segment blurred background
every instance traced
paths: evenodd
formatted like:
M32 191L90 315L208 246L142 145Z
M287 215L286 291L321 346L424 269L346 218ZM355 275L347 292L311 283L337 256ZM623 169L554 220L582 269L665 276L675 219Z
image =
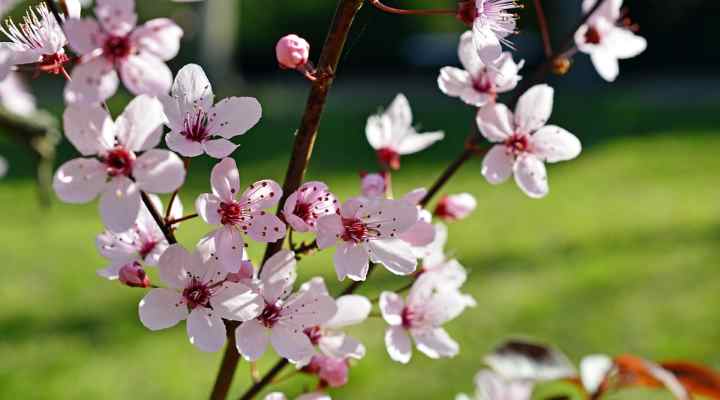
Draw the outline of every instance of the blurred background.
M523 335L558 345L575 360L588 353L633 353L656 360L689 359L720 368L720 278L720 187L718 183L720 134L720 87L717 21L720 3L709 0L625 0L631 16L650 43L647 52L635 59L621 62L621 76L614 85L599 79L585 55L578 55L568 77L551 79L557 94L552 122L573 132L583 140L584 152L578 160L549 167L551 194L544 200L530 200L512 182L493 188L480 176L480 160L470 161L448 185L444 193L472 192L479 207L469 219L451 225L448 248L471 273L464 289L479 302L447 327L462 349L455 359L430 360L417 352L409 367L391 362L383 347L384 322L376 317L351 331L368 346L368 355L351 369L350 385L330 392L336 399L451 399L459 392L473 392L473 374L482 367L482 356L506 336ZM183 325L160 332L148 332L137 319L137 304L144 292L97 278L95 270L105 266L93 243L102 228L95 203L79 206L61 204L51 192L49 208L38 198L37 163L53 154L55 138L24 137L13 129L0 131L0 155L8 160L8 173L0 182L0 255L2 262L0 325L0 399L190 399L207 397L222 354L203 354L188 343ZM365 120L401 91L409 97L417 124L427 130L445 130L446 139L420 154L403 158L403 169L392 177L396 195L430 183L461 150L473 119L473 110L439 92L436 82L439 67L458 64L455 45L464 26L452 18L386 15L366 4L356 19L330 96L307 179L325 180L342 199L359 192L358 172L377 170L374 153L365 140ZM202 4L138 0L140 20L169 15L186 30L181 54L169 64L174 71L190 61L204 66L220 98L230 95L257 96L265 112L259 125L236 141L242 146L234 153L244 184L267 177L281 182L309 87L296 73L278 70L274 55L274 42L286 33L298 33L310 41L315 61L336 3L330 0L278 1L208 0ZM530 0L523 3L516 56L527 60L526 74L543 59ZM544 0L555 43L562 42L579 16L580 0ZM39 107L61 116L63 82L55 76L27 79ZM189 211L198 194L209 190L210 158L195 158L181 199ZM316 274L324 275L332 290L339 288L328 253L302 260L299 283ZM362 291L369 296L404 285L402 279L380 270ZM190 248L210 228L197 220L184 223L179 232L180 241ZM411 8L452 6L451 0L387 0L388 5ZM292 397L313 382L301 376L278 386ZM241 362L231 394L238 395L249 383L248 365ZM59 140L54 166L78 155L66 141ZM634 391L617 394L617 399L665 399L664 393ZM119 114L131 96L121 91L109 102L113 114ZM270 351L259 363L262 371L276 360ZM258 260L264 246L249 247L254 260ZM22 2L10 12L17 16L29 2Z

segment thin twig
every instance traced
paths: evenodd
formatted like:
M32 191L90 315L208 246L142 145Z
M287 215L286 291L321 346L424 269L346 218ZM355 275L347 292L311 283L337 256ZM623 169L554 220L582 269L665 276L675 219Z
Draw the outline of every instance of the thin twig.
M552 59L553 53L551 40L546 17L544 11L542 4L542 0L534 0L535 7L536 13L538 19L538 23L542 38L545 55L547 59Z
M188 220L198 217L198 213L194 213L176 219L172 219L166 220L165 224L169 226Z
M52 13L55 19L60 26L61 28L64 24L64 20L60 13L60 11L54 1L55 0L45 0L45 2Z
M384 4L379 0L369 0L370 3L376 8L384 12L395 14L404 15L448 15L453 16L457 15L458 11L457 9L418 9L414 10L402 9L391 7Z
M144 191L140 191L141 198L151 215L163 233L163 234L170 245L178 243L172 230L165 223L162 216L153 203L149 196Z

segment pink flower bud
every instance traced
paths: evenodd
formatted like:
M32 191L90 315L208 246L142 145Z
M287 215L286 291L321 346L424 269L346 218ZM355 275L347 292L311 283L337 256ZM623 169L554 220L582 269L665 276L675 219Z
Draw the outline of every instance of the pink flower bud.
M277 60L281 68L296 69L303 66L308 62L310 47L309 43L304 39L294 34L283 36L276 44L276 54Z
M467 193L463 193L455 195L446 195L439 201L434 211L434 215L446 221L452 221L466 218L476 207L476 201L474 197Z
M312 357L310 364L307 365L304 370L307 372L315 374L321 379L322 383L331 387L340 387L347 384L349 367L347 360L343 358L338 358L321 355L317 355Z
M141 287L146 288L150 286L150 281L141 265L137 262L133 262L133 263L122 266L118 272L118 280L122 283L128 286L133 287Z
M361 174L361 189L363 196L371 198L380 197L386 197L388 186L389 176L385 171L380 173L375 173Z
M251 280L254 275L254 267L251 261L247 260L243 260L241 263L240 268L238 272L227 274L226 280L237 283L247 280Z

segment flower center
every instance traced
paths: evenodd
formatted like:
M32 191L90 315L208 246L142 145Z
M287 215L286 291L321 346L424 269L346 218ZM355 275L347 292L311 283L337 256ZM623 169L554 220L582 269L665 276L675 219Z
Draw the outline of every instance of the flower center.
M241 222L245 221L246 216L250 214L240 205L236 202L229 203L221 202L218 211L221 217L221 223L224 225L235 225Z
M377 157L381 164L389 166L392 169L396 170L400 168L400 157L399 153L394 150L390 148L385 147L377 150Z
M139 251L141 258L145 259L145 257L151 253L155 248L157 244L157 241L152 240L143 243L142 246Z
M298 202L295 207L293 214L297 216L306 222L312 221L316 216L312 211L312 205L308 203L302 203Z
M600 44L602 39L601 36L600 32L598 30L595 26L590 26L587 30L585 34L585 41L590 44L596 44L594 45Z
M414 319L416 315L414 311L408 306L404 307L401 313L402 325L405 329L411 329L413 326L413 319Z
M105 41L103 45L103 53L107 59L108 59L112 62L127 58L133 50L132 45L128 36L109 36Z
M345 229L341 237L343 241L359 243L366 240L370 235L371 231L367 228L366 224L358 219L349 219L343 218L342 222Z
M256 319L263 324L267 328L272 328L279 319L282 308L276 304L272 304L266 303L265 307L262 313Z
M307 336L313 345L317 345L322 337L322 332L320 327L319 326L315 326L313 327L307 328L303 331Z
M113 176L118 176L122 175L129 176L131 175L133 165L136 158L135 154L121 146L117 146L111 150L104 156L103 161L106 165L108 175Z
M198 108L194 115L187 114L184 123L184 130L181 134L185 136L189 140L197 142L202 142L206 140L209 135L207 128L208 122L208 117L206 112L199 108Z
M191 310L199 306L208 307L210 298L212 294L212 289L196 278L192 278L188 286L183 290L182 295L187 305Z
M529 139L527 135L515 133L509 138L504 143L508 150L510 152L515 155L518 155L529 151Z
M64 64L70 61L70 57L63 52L60 52L48 55L43 55L41 60L38 64L37 67L39 71L57 75L60 74L65 74Z
M495 94L495 89L493 84L489 78L486 73L483 72L478 78L473 80L473 88L478 92L490 94Z

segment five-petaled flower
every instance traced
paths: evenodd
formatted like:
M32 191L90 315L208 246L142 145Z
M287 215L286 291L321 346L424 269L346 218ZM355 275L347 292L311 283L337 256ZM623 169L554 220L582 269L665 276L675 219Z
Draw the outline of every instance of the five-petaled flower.
M197 212L206 223L214 225L221 225L221 227L210 233L201 241L220 262L228 272L237 272L242 262L245 243L242 234L248 235L254 240L265 243L275 242L285 236L286 226L277 216L264 210L276 205L282 195L282 190L278 184L271 180L264 180L253 183L237 198L240 188L239 172L233 159L225 158L213 167L211 175L212 193L201 194L197 199L195 204Z
M62 165L55 174L53 186L60 199L69 203L87 203L102 193L100 201L100 213L106 228L115 232L122 232L131 228L137 219L141 208L141 191L157 193L169 193L179 188L183 182L186 174L183 162L176 154L166 150L154 149L160 143L163 119L161 104L155 99L144 95L134 98L114 123L106 110L99 106L84 106L76 105L68 107L63 115L65 135L68 139L83 156L92 156L96 158L77 158Z
M153 19L140 26L136 26L135 0L97 0L95 10L97 20L92 18L71 18L66 21L65 28L70 47L82 57L82 63L75 67L72 73L72 79L65 88L65 98L68 103L95 103L104 101L116 92L119 84L118 75L128 90L134 94L146 94L156 96L167 93L172 82L172 73L165 63L177 55L183 33L182 29L168 18Z
M370 199L359 197L350 199L343 204L339 213L322 217L318 222L317 244L321 250L338 244L333 260L338 278L343 281L347 277L356 281L362 281L366 279L370 261L382 263L389 271L399 275L408 275L416 270L417 261L410 246L398 237L418 222L418 211L415 205L405 201L379 198Z
M484 63L479 57L472 39L472 33L467 31L461 37L458 49L458 56L464 69L453 67L443 67L438 78L438 85L442 92L451 97L457 97L467 104L478 107L494 102L498 94L508 92L514 89L522 77L517 74L524 64L524 60L516 64L510 52L505 52L496 60L489 64Z
M293 251L282 250L268 259L259 275L259 289L265 306L256 318L245 322L238 327L235 333L237 350L245 359L255 361L264 353L270 342L279 355L300 366L306 365L315 353L313 344L305 332L306 329L326 323L338 312L333 297L313 291L301 291L291 295L293 284L296 278L296 261Z
M171 95L160 96L167 119L167 124L171 131L166 137L168 147L186 157L194 157L205 153L215 158L223 158L228 156L238 147L228 139L245 133L260 120L262 112L260 103L253 97L228 97L213 105L214 97L212 87L202 68L195 64L188 64L179 71L172 86Z
M203 351L212 352L219 350L226 342L226 329L223 320L247 321L258 316L264 305L262 299L255 290L241 283L226 281L227 272L213 259L204 257L199 250L190 255L181 245L176 244L169 247L161 256L158 267L161 280L167 284L170 288L154 288L139 302L139 314L142 324L153 331L172 327L182 320L187 320L187 332L191 343Z
M400 168L400 156L415 153L423 150L444 137L444 133L439 131L420 134L412 125L412 112L407 99L403 94L398 94L389 107L382 113L369 117L366 126L366 136L372 148L376 150L377 156L380 163L385 166L396 170Z
M289 195L283 207L283 216L287 223L296 231L301 232L316 231L317 220L323 216L337 213L338 207L338 201L335 196L328 189L327 185L322 182L313 181L305 183L299 187L296 191Z
M642 53L647 48L647 40L634 34L631 28L623 25L621 10L623 0L605 0L598 10L589 18L587 23L581 26L575 34L575 40L578 50L589 55L595 68L602 78L610 82L614 81L619 74L619 64L618 60L632 58ZM582 6L584 12L589 12L598 0L584 0Z
M575 158L581 153L581 143L573 134L557 126L546 124L552 112L554 91L547 85L543 84L532 87L520 97L514 114L503 104L489 105L479 110L477 116L477 123L481 132L489 141L498 143L490 149L483 161L482 173L491 184L498 184L504 182L513 174L518 185L531 198L540 198L546 196L549 190L544 162L554 163Z
M506 38L510 35L515 33L517 14L512 13L512 10L523 7L515 0L469 0L461 4L458 18L472 28L472 39L479 57L485 65L490 65L502 55L502 44L512 46Z

